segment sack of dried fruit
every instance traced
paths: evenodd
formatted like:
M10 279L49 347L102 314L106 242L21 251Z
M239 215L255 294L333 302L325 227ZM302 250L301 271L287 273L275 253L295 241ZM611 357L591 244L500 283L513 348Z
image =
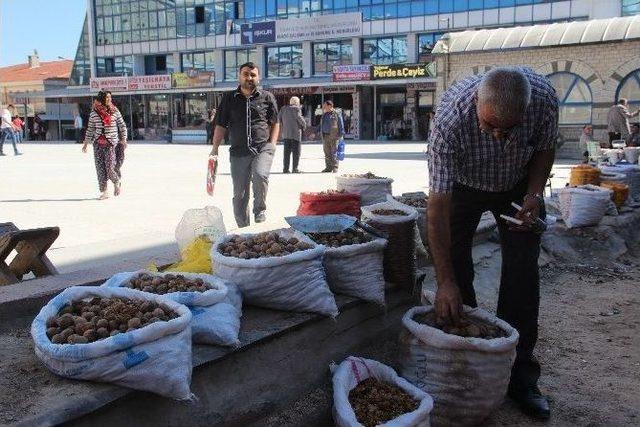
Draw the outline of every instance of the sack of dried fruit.
M360 215L360 194L350 193L343 190L327 190L320 192L306 192L300 193L300 204L296 214L299 216L319 215L334 214L345 214L358 218Z
M303 234L289 228L256 234L228 235L219 239L212 248L213 269L218 277L235 283L239 288L246 302L258 306L280 310L311 312L337 317L338 311L334 296L331 292L327 283L322 261L326 247L316 244Z
M334 403L333 412L335 425L341 427L372 427L376 426L393 427L426 427L430 425L430 413L433 407L433 400L430 395L416 387L400 376L390 367L373 360L350 356L337 366L331 365Z
M506 323L482 309L465 307L466 326L461 327L437 326L433 306L422 306L410 309L402 318L403 328L400 338L401 349L400 353L401 375L413 384L431 395L435 402L431 417L434 425L468 426L480 424L484 420L501 404L506 393L519 336L516 330Z
M365 174L336 176L338 190L343 190L349 193L359 194L361 198L360 202L361 206L367 206L372 204L386 201L387 194L392 194L392 187L393 179L384 177L380 177L370 172Z
M343 294L384 305L385 301L385 283L383 269L384 250L387 243L386 239L377 237L358 229L350 228L340 232L322 233L306 233L312 240L327 247L323 262L330 289L335 293Z
M126 288L93 287L79 286L66 289L47 303L32 322L31 331L37 357L54 373L67 378L107 382L134 389L148 391L179 400L192 399L190 387L192 368L191 333L191 312L187 307L161 296Z
M119 273L111 277L103 286L110 287L125 287L162 295L188 307L193 315L191 325L194 343L203 344L234 346L239 345L238 335L240 326L241 308L241 299L235 286L209 274L185 273L179 274L142 271Z
M598 225L606 213L611 201L612 190L592 185L582 185L584 186L562 188L558 191L560 207L563 219L568 228L591 226Z
M392 201L362 207L362 220L373 227L386 233L388 242L384 254L384 274L386 281L412 292L415 284L416 264L416 234L419 234L416 227L416 220L418 216L415 208Z

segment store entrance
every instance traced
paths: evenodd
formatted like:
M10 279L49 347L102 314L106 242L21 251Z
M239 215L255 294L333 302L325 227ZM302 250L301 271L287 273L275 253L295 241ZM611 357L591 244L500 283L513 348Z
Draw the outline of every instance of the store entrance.
M376 115L377 121L377 130L378 140L411 140L412 134L412 120L408 117L407 110L406 91L404 87L394 87L390 88L377 88L377 111Z
M417 93L418 102L417 115L416 119L418 124L418 136L420 140L427 140L428 138L432 123L432 119L435 112L434 101L434 91L421 91Z

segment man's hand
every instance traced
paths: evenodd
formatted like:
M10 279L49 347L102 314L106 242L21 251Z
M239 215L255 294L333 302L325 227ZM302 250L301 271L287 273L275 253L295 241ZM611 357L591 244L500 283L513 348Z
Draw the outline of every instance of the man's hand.
M459 322L463 311L462 300L459 290L455 282L445 282L441 283L438 283L434 304L436 316L437 324L446 324L457 325Z
M515 231L530 231L535 222L535 220L539 217L541 208L539 200L535 197L525 197L522 205L522 209L516 213L517 214L513 217L524 222L521 226L510 224L510 228Z
M126 140L122 140L121 142L120 140L120 144L122 144L124 150L125 149L128 147L128 144Z
M85 153L87 152L87 144L83 144L82 148L82 152Z
M218 155L218 148L214 145L212 148L211 153L210 151L210 156L217 157Z

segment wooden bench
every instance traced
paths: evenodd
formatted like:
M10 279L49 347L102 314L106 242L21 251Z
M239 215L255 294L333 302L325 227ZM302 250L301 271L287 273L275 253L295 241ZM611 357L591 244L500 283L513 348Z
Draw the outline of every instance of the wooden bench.
M50 227L26 230L19 230L14 224L10 223L0 223L0 285L16 283L22 280L23 276L31 272L37 277L58 274L56 269L45 254L59 235L59 227ZM16 255L12 261L7 266L6 259L15 249Z

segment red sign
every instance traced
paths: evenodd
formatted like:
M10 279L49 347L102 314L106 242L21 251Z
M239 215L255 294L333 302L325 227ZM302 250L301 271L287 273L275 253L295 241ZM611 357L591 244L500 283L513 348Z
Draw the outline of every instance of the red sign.
M128 79L128 90L134 91L141 90L163 90L171 88L171 75L149 75L147 76L130 76Z
M122 91L127 90L127 77L123 76L119 77L106 77L90 78L90 89L93 91L105 90L114 91Z
M370 80L371 73L370 72L370 65L341 65L339 66L334 66L332 72L333 80L334 82L351 81L355 81Z

